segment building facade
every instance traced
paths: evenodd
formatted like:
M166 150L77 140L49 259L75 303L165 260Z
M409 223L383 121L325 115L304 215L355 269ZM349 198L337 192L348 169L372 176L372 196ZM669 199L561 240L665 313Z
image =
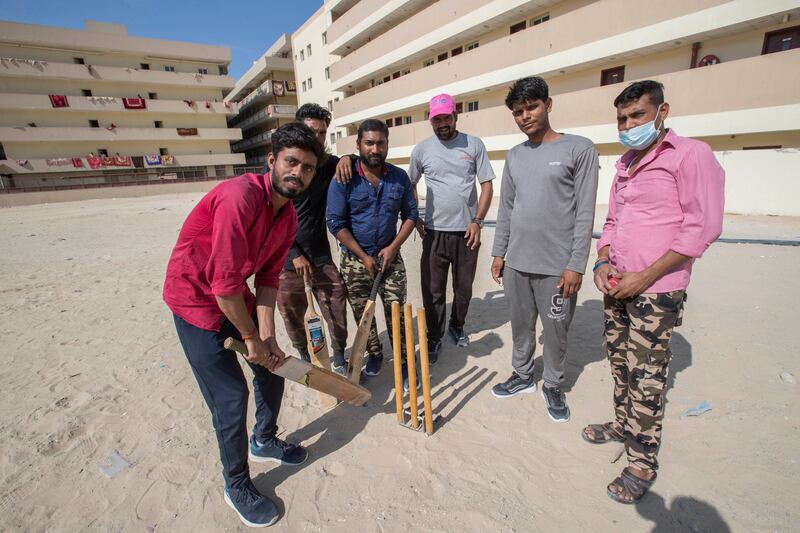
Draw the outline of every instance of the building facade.
M84 31L0 21L0 184L1 188L68 187L190 178L230 177L234 166L245 163L245 155L231 153L230 142L241 138L240 129L228 127L226 117L236 113L237 105L223 102L224 95L234 87L234 81L227 73L231 50L223 47L129 36L124 25L87 21Z
M524 139L503 102L509 85L523 76L540 75L548 81L554 103L551 121L558 131L580 134L594 140L601 156L601 181L597 203L606 204L615 161L624 150L618 142L613 99L628 82L651 78L663 82L671 109L667 125L680 134L701 139L710 145L727 172L726 208L728 212L800 215L800 81L800 1L796 0L644 0L634 3L623 0L544 0L334 1L325 2L317 18L328 17L326 52L330 55L330 91L343 95L334 107L334 128L346 130L336 147L340 154L355 150L355 130L360 122L371 117L383 119L391 126L389 161L406 165L413 145L432 134L426 115L428 98L443 91L455 95L460 109L458 128L484 139L496 172L500 173L507 150Z
M293 120L297 109L297 91L291 54L291 41L288 34L283 34L262 56L258 58L242 77L237 81L232 91L226 96L225 101L235 105L238 109L238 114L229 118L228 123L231 128L239 128L242 132L242 139L231 143L232 152L244 154L247 166L260 168L264 165L266 154L271 150L271 136L273 131L282 124Z

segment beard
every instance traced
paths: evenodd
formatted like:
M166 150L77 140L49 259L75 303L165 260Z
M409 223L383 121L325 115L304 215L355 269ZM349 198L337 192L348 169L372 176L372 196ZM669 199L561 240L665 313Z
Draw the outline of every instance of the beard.
M435 130L436 137L443 141L453 140L452 139L455 135L455 129L448 126L443 126Z
M279 177L274 172L271 176L271 185L273 190L286 198L291 199L298 197L305 189L301 180L292 176ZM296 189L289 187L288 184L295 184L299 187Z
M385 164L386 157L381 155L374 155L364 156L363 154L359 154L359 158L362 164L370 168L376 168L381 167Z

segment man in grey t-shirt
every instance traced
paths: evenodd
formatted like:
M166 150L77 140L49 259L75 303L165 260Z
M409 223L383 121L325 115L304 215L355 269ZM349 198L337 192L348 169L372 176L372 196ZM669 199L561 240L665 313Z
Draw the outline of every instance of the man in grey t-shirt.
M417 228L423 239L423 252L421 258L421 285L427 324L429 360L432 364L437 360L444 330L448 273L452 269L454 295L447 334L456 346L468 346L469 340L464 331L464 325L472 293L472 287L476 270L481 229L492 198L492 181L495 177L483 142L479 138L456 131L457 113L454 98L446 93L432 97L429 106L429 119L435 134L416 145L410 156L409 176L415 187L424 173L426 194L424 222L418 218ZM476 186L476 178L481 190L479 198Z
M510 89L505 102L518 126L529 139L508 152L502 180L501 200L493 248L492 276L499 284L502 277L510 308L513 343L512 362L514 371L509 379L493 387L492 393L499 398L537 390L533 375L536 319L541 316L544 342L544 364L542 393L550 418L559 423L569 420L570 412L560 385L564 379L567 334L589 253L598 179L598 154L592 142L584 137L558 133L550 126L549 115L552 105L547 84L540 77L529 77L517 81Z

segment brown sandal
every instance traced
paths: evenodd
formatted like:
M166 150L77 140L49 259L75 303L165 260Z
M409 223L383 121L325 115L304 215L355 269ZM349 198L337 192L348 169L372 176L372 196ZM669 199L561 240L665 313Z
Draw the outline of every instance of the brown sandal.
M609 422L604 424L592 424L584 428L581 434L584 440L593 444L603 444L610 441L617 442L624 442L624 438L613 429L613 422ZM587 430L591 430L594 437L590 437L586 434Z
M628 468L624 468L620 476L611 483L607 489L608 496L612 499L623 504L635 504L639 502L647 492L656 480L657 474L648 480L640 478L632 474ZM617 487L617 492L611 491L611 486ZM629 495L631 499L624 498L625 495Z

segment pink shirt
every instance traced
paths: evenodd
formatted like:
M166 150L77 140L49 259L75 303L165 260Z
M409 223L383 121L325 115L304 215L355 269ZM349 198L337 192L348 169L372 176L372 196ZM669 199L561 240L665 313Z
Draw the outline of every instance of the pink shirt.
M707 144L693 139L681 137L669 129L662 142L639 163L632 175L626 171L636 152L628 150L616 163L617 171L611 187L608 213L597 249L610 245L610 263L620 272L638 272L644 270L670 250L693 258L676 269L664 275L647 289L645 293L661 293L687 289L694 258L699 258L713 241L721 234L724 208L724 172Z
M169 261L163 291L163 299L172 311L187 322L202 329L218 331L225 317L217 304L215 297L243 294L249 311L254 312L255 298L247 284L247 279L255 273L255 285L278 288L280 272L296 234L297 218L292 202L287 202L275 216L272 204L269 175L244 174L221 183L204 196L189 214L183 225Z

